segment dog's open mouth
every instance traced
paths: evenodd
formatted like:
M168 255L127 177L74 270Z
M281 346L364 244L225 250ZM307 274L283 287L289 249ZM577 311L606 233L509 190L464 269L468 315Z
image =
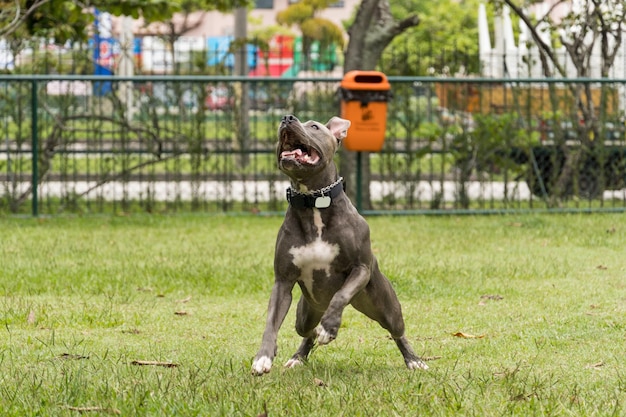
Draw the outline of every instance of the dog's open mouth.
M281 160L293 160L302 164L314 165L318 163L320 159L319 155L313 148L307 149L296 148L296 149L289 151L284 151L280 154Z
M303 165L316 165L320 160L320 156L317 150L304 144L291 142L290 140L286 139L283 143L281 148L280 159L282 161L293 161Z

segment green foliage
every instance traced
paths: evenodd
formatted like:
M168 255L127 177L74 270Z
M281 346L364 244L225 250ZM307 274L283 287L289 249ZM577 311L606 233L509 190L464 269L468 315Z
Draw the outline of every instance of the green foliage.
M507 113L498 115L485 115L479 114L473 115L473 127L458 124L453 143L453 152L458 164L468 170L468 176L473 170L493 172L503 170L521 171L521 167L511 159L511 150L516 149L527 150L539 141L539 133L525 128L518 115L514 113Z
M411 13L417 13L420 19L419 25L396 37L384 54L382 61L387 63L384 71L391 75L429 75L447 73L453 74L461 70L471 73L477 73L479 68L476 60L469 58L476 56L478 48L477 16L479 0L458 1L448 0L429 2L414 0L407 0L398 2L392 2L392 13L396 16L405 16ZM405 51L404 55L398 55L398 51Z
M314 16L315 10L312 5L305 2L299 2L291 5L287 8L277 13L276 18L277 22L282 25L287 25L287 26L300 24L308 19L312 18Z
M527 147L536 145L540 140L537 136L537 132L530 132L525 127L525 120L520 120L520 116L515 113L505 113L500 115L484 114L478 114L474 115L475 127L473 134L474 139L488 150L500 147L504 144L505 148L516 147Z
M93 8L119 16L124 15L136 18L142 17L147 23L151 22L168 20L176 12L183 11L187 13L198 10L214 10L227 11L239 7L248 7L251 2L247 0L93 0L86 3L81 3L71 0L52 0L48 2L41 2L34 0L21 0L6 4L0 16L0 34L18 36L38 36L52 39L61 44L68 40L86 40L90 27L94 19L91 9ZM36 6L30 16L25 19L25 26L9 29L11 22L32 6Z
M26 27L30 33L36 33L46 38L54 38L58 39L59 43L64 43L66 40L74 38L82 31L84 26L89 24L93 20L93 16L87 13L83 13L82 8L73 2L50 2L44 4L39 7L30 15L26 21Z
M333 43L337 45L343 46L343 30L329 20L317 17L318 12L326 8L335 2L331 0L304 0L289 5L286 9L278 13L276 17L277 22L281 25L288 26L296 25L300 28L303 35L303 48L306 56L312 40L320 41L324 47Z
M323 45L327 45L331 43L335 43L342 47L343 47L343 31L333 23L326 19L316 18L306 20L302 23L301 28L303 35L312 39L319 40Z
M77 2L64 0L53 0L49 2L43 2L35 8L33 12L27 17L24 28L18 28L16 33L25 32L31 36L38 36L53 39L60 44L68 40L85 40L88 35L88 29L94 21L93 13L89 12L91 7L117 15L127 15L135 18L142 17L148 22L165 19L181 8L176 2L165 0L95 0L89 3L89 8ZM27 0L22 6L30 7L37 4L32 0ZM9 23L3 19L0 23L0 28ZM14 14L23 10L15 8Z
M513 151L528 150L539 143L539 132L525 128L525 122L515 113L506 113L498 115L484 115L478 114L474 116L475 126L471 135L471 140L465 149L468 154L476 155L474 163L478 170L498 171L511 172L518 176L524 172L525 167L513 160Z

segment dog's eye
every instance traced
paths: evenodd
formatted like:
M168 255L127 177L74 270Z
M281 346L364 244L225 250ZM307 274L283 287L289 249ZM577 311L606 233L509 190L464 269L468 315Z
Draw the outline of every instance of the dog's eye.
M316 130L318 130L321 128L316 124L312 124L311 127Z

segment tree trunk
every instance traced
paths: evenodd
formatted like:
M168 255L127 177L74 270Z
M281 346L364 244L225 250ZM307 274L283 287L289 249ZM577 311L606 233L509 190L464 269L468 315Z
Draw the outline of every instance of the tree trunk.
M354 21L348 32L350 38L345 55L344 73L354 70L374 70L384 50L394 38L409 28L418 25L419 19L415 14L401 20L395 20L391 14L389 0L363 0L358 10ZM369 153L362 154L362 184L357 184L356 163L356 153L342 149L340 165L342 174L346 180L346 190L349 196L354 200L357 189L360 185L362 192L362 209L372 209L369 190L370 176Z

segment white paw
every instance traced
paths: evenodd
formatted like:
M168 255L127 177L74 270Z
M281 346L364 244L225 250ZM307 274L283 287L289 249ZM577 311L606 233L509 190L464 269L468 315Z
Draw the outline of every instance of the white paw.
M407 363L407 365L408 369L412 370L419 369L426 370L430 368L422 361L420 360L413 360Z
M257 375L262 375L266 373L270 372L272 365L272 359L266 356L262 356L254 361L252 365L252 374Z
M294 368L294 367L302 365L302 361L299 359L295 358L291 358L285 363L284 367L289 368Z
M317 341L319 345L324 345L329 343L334 340L334 337L329 333L320 325L321 326L318 326L316 330L317 334Z

